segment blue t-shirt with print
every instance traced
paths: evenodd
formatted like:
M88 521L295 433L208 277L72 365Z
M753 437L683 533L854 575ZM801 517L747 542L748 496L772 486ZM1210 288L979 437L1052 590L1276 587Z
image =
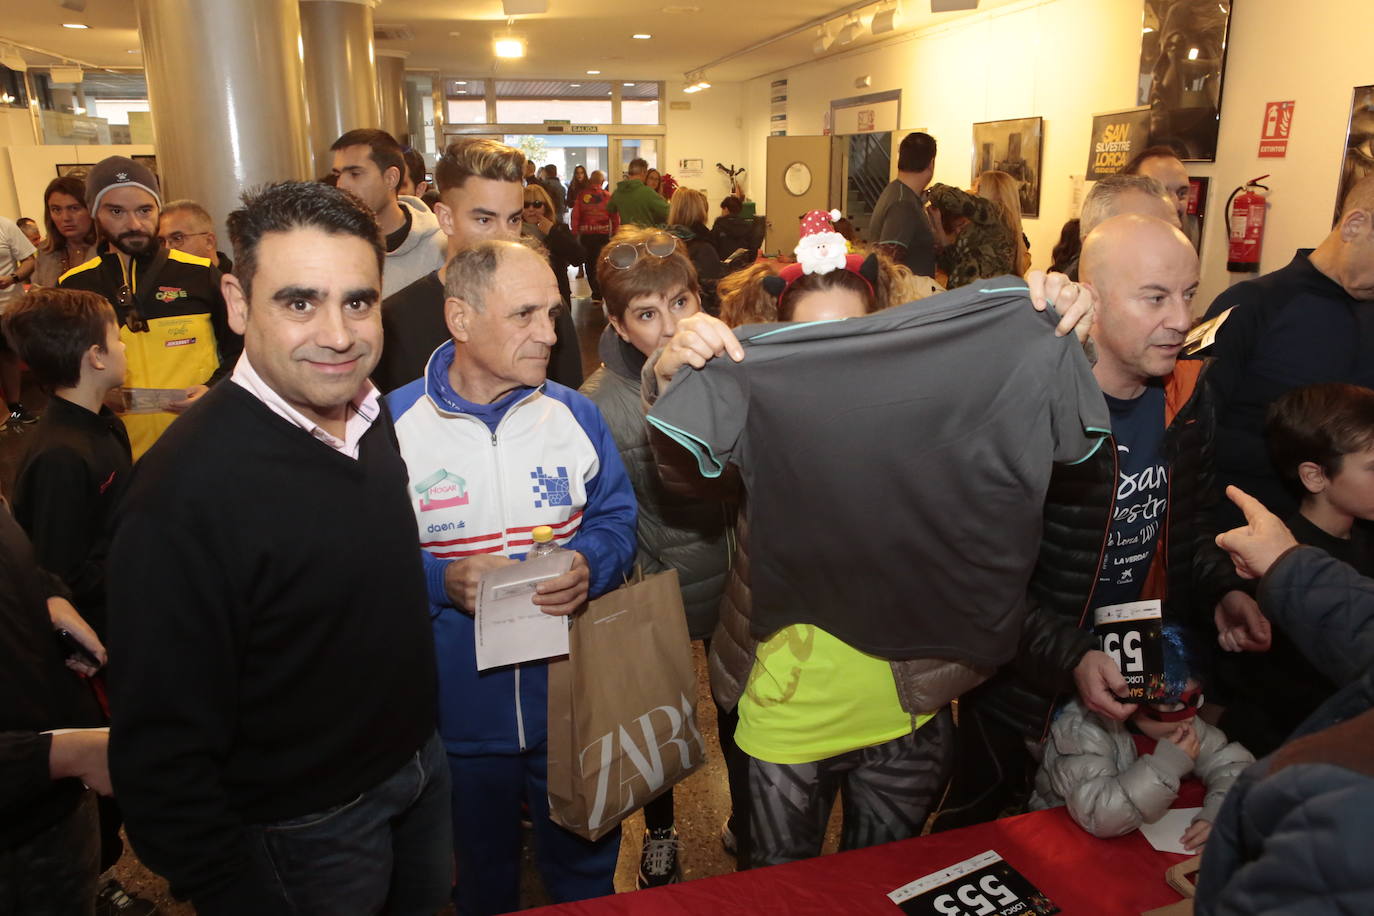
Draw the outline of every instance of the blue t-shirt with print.
M1137 398L1126 400L1105 396L1110 411L1112 432L1116 444L1119 473L1115 505L1093 606L1100 607L1139 600L1141 587L1149 570L1166 517L1168 497L1167 469L1162 451L1165 428L1165 395L1162 387L1151 385Z

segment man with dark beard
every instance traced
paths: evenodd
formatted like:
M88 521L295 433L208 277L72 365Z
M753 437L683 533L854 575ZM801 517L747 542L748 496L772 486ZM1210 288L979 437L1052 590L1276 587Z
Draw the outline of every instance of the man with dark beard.
M95 291L114 304L130 363L125 382L135 400L125 418L135 460L141 456L173 421L235 364L243 344L229 327L217 271L206 258L160 247L157 232L161 203L157 178L149 169L125 157L114 156L94 165L86 182L87 203L105 253L69 270L58 280L61 287Z

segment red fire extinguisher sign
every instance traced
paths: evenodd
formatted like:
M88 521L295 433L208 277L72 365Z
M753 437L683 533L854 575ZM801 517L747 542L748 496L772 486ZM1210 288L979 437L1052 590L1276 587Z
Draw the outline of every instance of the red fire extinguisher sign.
M1291 130L1295 105L1295 101L1267 102L1265 115L1262 126L1258 152L1258 158L1285 158Z

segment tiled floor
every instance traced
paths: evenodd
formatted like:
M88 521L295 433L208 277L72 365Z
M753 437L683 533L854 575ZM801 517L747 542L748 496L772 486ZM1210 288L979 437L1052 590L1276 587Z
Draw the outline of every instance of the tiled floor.
M675 788L676 823L682 845L680 858L685 880L727 873L734 869L734 859L723 851L718 834L729 812L724 765L717 745L715 711L707 686L706 665L699 644L695 649L699 685L698 724L708 747L707 765ZM116 867L116 873L127 889L157 901L166 915L193 914L191 906L174 902L162 880L145 869L130 850ZM606 322L601 310L586 299L577 299L573 308L585 372L588 376L598 366L597 341ZM624 822L624 836L616 878L617 891L634 890L643 835L642 815L636 813ZM8 494L25 441L25 430L0 430L0 485ZM526 842L523 896L527 907L549 903L532 865L531 850ZM39 408L46 401L39 392L26 388L23 399L30 408ZM833 850L837 839L833 818L826 850Z

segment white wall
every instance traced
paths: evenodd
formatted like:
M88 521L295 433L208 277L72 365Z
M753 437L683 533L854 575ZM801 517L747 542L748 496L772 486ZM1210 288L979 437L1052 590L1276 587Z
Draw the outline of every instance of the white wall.
M739 83L717 83L711 89L692 94L682 94L680 85L669 84L666 94L669 106L666 112L666 160L661 166L661 171L671 172L681 185L703 191L709 202L708 226L718 210L719 201L729 193L729 179L715 167L716 163L744 165L746 151L743 126L744 85ZM682 159L702 159L704 170L700 177L683 177L679 164ZM684 101L691 105L690 110L673 110L670 103Z
M10 151L13 147L30 146L34 145L32 116L27 108L6 107L0 107L0 214L12 219L28 214L21 209L19 197L10 176Z
M1142 24L1142 0L1029 0L870 48L750 80L744 91L745 141L751 174L750 195L766 210L764 181L769 82L782 76L789 80L789 134L819 134L831 100L853 96L856 77L871 76L869 92L902 89L901 128L927 128L940 144L935 180L967 188L970 181L973 122L1040 115L1045 119L1040 218L1026 221L1035 267L1046 266L1063 222L1073 216L1071 177L1085 174L1092 114L1134 106ZM1274 192L1262 263L1265 272L1286 264L1296 247L1314 245L1329 231L1352 86L1374 83L1374 58L1369 51L1370 0L1312 0L1297 14L1289 0L1238 0L1232 19L1217 163L1190 163L1190 174L1212 177L1203 255L1203 286L1197 299L1202 308L1232 280L1225 270L1222 206L1234 186L1268 171ZM1259 160L1256 155L1265 101L1296 100L1293 135L1286 160Z
M8 169L0 174L0 204L4 200L7 188L17 201L19 212L41 222L43 210L43 191L51 180L57 176L56 165L60 163L94 164L109 156L153 155L155 149L150 145L30 145L8 147Z

